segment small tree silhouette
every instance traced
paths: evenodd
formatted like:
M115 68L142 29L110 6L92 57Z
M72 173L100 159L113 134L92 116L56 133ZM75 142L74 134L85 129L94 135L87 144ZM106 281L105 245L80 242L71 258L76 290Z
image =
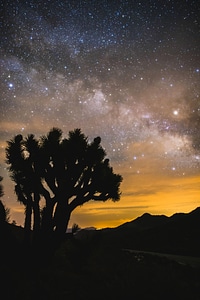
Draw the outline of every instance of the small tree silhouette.
M34 166L31 162L31 155L27 155L31 153L29 153L28 142L33 136L29 137L24 141L22 135L16 135L12 140L8 141L8 145L6 149L6 161L9 165L9 170L11 175L11 179L15 182L15 191L17 198L20 203L24 204L25 208L25 220L24 224L25 232L25 239L26 243L30 243L31 223L32 212L34 205L33 203L34 199L33 192L34 194Z
M62 131L57 128L53 128L47 135L42 137L37 141L33 134L24 139L21 135L14 136L14 139L9 141L6 150L6 156L11 176L15 183L15 191L19 201L25 205L26 218L24 227L31 228L31 215L33 212L34 218L33 229L36 230L41 227L42 231L46 233L55 232L59 235L63 235L66 231L72 211L77 207L91 200L98 201L106 201L110 199L117 202L120 198L120 184L122 181L122 176L114 173L112 167L110 167L105 151L100 144L102 138L96 137L91 144L79 128L69 132L68 138L62 138ZM45 198L45 205L42 211L40 223L40 199Z
M0 183L0 198L3 197L4 194L3 189L3 185ZM3 180L3 177L0 176L0 182Z
M75 233L81 229L78 224L74 223L72 227L72 233L74 236Z
M0 199L0 224L8 222L6 223L8 223L10 219L10 209L5 206L2 201L3 200ZM0 198L4 197L2 196L4 196L3 185L0 183ZM1 182L3 179L4 178L0 176L0 182Z
M6 216L6 210L4 205L0 199L0 225L6 222L7 217ZM1 199L4 194L3 189L3 188L2 184L0 184L0 197ZM3 179L4 178L0 176L0 183Z

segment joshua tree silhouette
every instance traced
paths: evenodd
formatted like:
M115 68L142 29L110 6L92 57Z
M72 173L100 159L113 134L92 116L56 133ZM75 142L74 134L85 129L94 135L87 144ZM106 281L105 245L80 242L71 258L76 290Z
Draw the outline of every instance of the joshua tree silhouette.
M117 202L120 198L120 184L122 181L122 176L114 173L104 150L100 144L102 139L97 136L91 143L79 128L69 132L68 138L62 138L62 132L59 128L54 128L46 135L37 140L32 134L25 138L20 135L15 136L12 140L8 141L8 145L6 149L6 156L11 178L15 183L15 191L20 202L24 204L25 208L25 227L28 233L31 228L31 216L33 212L33 229L35 232L40 231L47 233L56 232L61 236L66 232L68 224L72 211L77 207L91 200L98 201L106 201L110 199ZM40 204L43 197L45 200L45 206L41 210Z

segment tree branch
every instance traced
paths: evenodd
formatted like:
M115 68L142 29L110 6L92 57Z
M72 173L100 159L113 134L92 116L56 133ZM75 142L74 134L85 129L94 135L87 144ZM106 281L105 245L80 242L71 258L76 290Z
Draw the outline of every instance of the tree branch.
M94 195L92 199L96 201L105 201L112 198L109 194L107 195L102 194L98 195Z

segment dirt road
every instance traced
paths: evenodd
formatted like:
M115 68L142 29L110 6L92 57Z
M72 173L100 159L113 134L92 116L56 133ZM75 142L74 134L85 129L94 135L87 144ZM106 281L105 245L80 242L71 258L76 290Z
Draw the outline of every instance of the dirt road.
M196 257L184 256L169 254L163 253L151 252L138 250L126 249L122 249L130 253L134 253L134 254L142 256L143 254L145 257L145 254L154 256L165 257L170 260L175 261L180 264L185 265L192 266L190 267L196 268L200 268L200 257Z

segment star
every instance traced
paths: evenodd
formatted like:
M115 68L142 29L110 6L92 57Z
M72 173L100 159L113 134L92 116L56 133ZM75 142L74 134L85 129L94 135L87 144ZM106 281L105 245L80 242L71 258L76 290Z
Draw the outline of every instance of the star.
M174 110L173 113L176 117L179 113L179 111L178 110Z
M5 180L5 195L13 208L13 215L21 220L16 209L16 199L13 195L13 189L5 164L5 153L6 141L21 132L24 136L33 132L37 137L45 135L52 127L61 128L66 136L69 131L80 127L90 140L97 136L101 136L103 146L114 168L124 177L122 199L128 206L136 201L138 207L144 202L149 209L163 214L165 210L172 212L178 207L185 210L192 210L198 201L199 152L200 148L199 122L200 110L199 97L200 93L199 76L199 41L198 12L195 1L169 1L164 5L150 1L133 3L133 1L78 1L44 1L41 6L35 0L22 2L12 0L2 4L5 14L1 32L1 120L1 141L0 169ZM179 184L186 187L178 198L174 180L182 180ZM87 222L95 222L88 208L85 214L89 217ZM149 190L149 194L144 197L135 195L141 195L139 191ZM115 214L112 214L110 224L116 224L120 220L113 220ZM151 189L155 190L153 199ZM173 204L170 199L176 199Z

